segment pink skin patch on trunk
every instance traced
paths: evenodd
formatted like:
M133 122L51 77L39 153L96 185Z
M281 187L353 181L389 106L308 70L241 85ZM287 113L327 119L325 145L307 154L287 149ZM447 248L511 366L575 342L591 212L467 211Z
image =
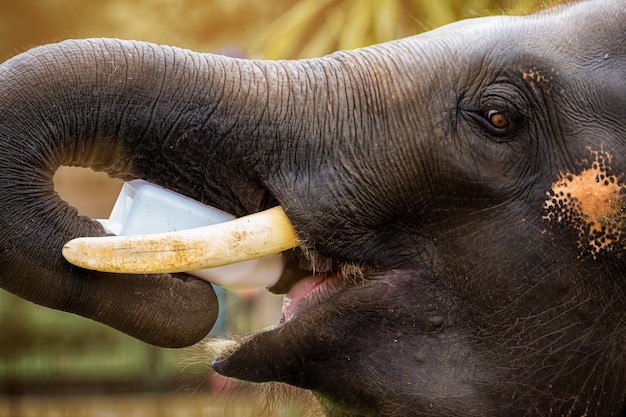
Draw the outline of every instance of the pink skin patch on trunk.
M544 203L544 218L551 223L560 223L574 228L578 235L578 245L582 251L581 255L589 254L595 257L602 252L609 251L622 251L626 249L626 188L619 176L610 173L610 165L612 156L603 151L595 151L588 149L596 157L589 167L576 175L566 171L552 186L552 190L547 193L548 198Z

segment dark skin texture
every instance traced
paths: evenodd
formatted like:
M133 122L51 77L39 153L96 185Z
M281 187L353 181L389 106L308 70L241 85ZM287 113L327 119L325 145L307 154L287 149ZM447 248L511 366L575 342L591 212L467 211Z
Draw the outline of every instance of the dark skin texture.
M241 216L280 204L314 255L333 260L335 265L358 264L365 275L354 280L330 277L287 323L245 339L236 350L217 359L213 365L219 373L255 382L278 381L313 390L329 416L623 416L626 391L626 104L626 3L607 0L570 5L528 17L495 17L466 21L411 38L314 60L290 62L241 61L146 44L106 40L74 41L35 49L4 63L0 68L0 251L0 286L32 301L99 320L150 343L166 346L186 346L205 336L215 319L217 306L211 287L186 275L129 277L90 272L68 265L59 250L72 237L103 234L102 229L60 201L52 190L52 174L60 164L88 166L124 178L144 178Z

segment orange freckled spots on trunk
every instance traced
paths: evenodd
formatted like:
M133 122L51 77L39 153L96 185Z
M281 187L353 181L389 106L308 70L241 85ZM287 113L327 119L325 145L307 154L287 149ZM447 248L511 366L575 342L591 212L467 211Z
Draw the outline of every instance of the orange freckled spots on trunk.
M626 188L619 177L608 172L611 156L602 151L597 152L589 150L595 155L595 160L590 167L575 175L568 172L552 185L552 190L547 193L548 197L544 203L544 218L552 224L562 224L572 228L578 233L578 245L582 251L581 255L589 254L595 257L602 252L609 251L626 251Z

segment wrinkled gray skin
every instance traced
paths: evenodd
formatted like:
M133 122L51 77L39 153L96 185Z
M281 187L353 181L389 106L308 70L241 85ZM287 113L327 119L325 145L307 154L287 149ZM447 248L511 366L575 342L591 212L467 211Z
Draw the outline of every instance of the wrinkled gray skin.
M494 17L460 22L419 36L313 60L278 62L237 60L137 42L102 39L71 41L36 48L3 63L0 70L0 286L37 303L90 317L153 344L178 347L196 342L209 331L218 312L215 297L208 284L186 276L116 276L82 270L66 263L59 252L63 243L77 236L102 235L104 231L88 218L81 217L53 192L52 176L59 165L87 166L124 179L142 177L241 216L280 204L316 254L342 264L355 263L365 267L365 279L352 282L331 281L288 323L250 338L235 352L214 362L214 368L223 374L258 382L274 380L313 390L330 416L581 416L622 416L626 386L626 222L625 218L626 140L626 2L619 0L580 3L528 17Z

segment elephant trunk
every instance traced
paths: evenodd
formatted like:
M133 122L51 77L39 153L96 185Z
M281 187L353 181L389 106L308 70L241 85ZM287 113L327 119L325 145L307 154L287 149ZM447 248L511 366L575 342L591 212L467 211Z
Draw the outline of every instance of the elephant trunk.
M35 48L0 65L0 225L0 287L39 304L89 317L150 343L163 346L184 346L196 342L208 333L217 317L218 306L212 286L186 275L116 275L84 270L70 265L61 256L61 247L74 237L103 235L104 231L98 223L80 215L54 192L53 175L60 165L86 166L126 179L140 177L160 184L239 215L271 206L276 203L261 182L273 165L261 157L269 154L270 140L264 146L252 138L270 134L258 123L268 104L266 75L252 63L144 43L101 39L62 42Z
M373 195L406 195L394 192L396 179L405 174L400 167L411 167L410 152L400 152L398 143L384 143L403 103L403 90L414 88L394 78L389 64L412 66L402 45L344 52L320 59L288 62L240 60L145 43L105 39L71 41L35 48L0 65L0 227L4 236L0 241L0 286L33 302L90 317L150 343L166 346L188 345L207 335L217 316L217 303L211 286L185 275L115 275L84 270L68 264L60 254L64 244L75 237L104 235L104 230L89 218L82 217L54 192L52 177L60 165L86 166L124 179L143 178L241 217L280 204L303 237L316 237L306 243L339 261L360 262L367 258L382 266L388 255L379 251L372 231L399 214L386 212L384 200ZM397 162L396 174L384 181L374 174Z

